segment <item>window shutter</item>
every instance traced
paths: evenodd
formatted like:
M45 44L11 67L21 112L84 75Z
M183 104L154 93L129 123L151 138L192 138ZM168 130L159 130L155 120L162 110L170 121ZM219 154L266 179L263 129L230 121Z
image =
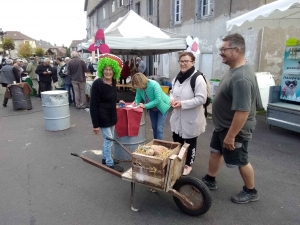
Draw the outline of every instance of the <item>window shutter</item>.
M214 11L214 0L210 0L210 10L209 15L212 16Z
M196 19L199 20L201 19L202 11L201 12L202 6L202 0L198 0L197 3L197 8Z

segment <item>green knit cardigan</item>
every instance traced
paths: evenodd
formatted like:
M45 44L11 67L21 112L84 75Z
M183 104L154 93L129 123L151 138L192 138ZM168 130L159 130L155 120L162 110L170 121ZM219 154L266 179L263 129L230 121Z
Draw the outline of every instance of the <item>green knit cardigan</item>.
M145 107L146 109L150 109L156 107L163 114L164 114L168 111L171 106L170 105L170 97L164 93L158 82L149 79L146 89L141 89L137 88L136 91L135 103L138 105L142 100L145 102ZM149 99L149 102L146 102L146 100L145 91Z

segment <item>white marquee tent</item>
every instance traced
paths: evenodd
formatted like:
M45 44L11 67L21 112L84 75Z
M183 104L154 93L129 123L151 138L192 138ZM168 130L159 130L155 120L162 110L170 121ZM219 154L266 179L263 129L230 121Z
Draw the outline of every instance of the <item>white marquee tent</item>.
M104 32L105 36L105 42L110 48L112 54L121 55L149 55L162 54L184 50L187 48L186 40L186 36L177 34L162 30L144 19L134 12L135 11L130 10L125 16L120 18L115 22L111 23ZM86 51L93 40L89 40L88 42L79 44L77 47L78 51Z
M275 28L279 27L286 28L290 26L300 27L300 0L279 0L262 6L245 14L244 14L226 22L227 32L235 28L246 29L253 28L260 29L264 27Z

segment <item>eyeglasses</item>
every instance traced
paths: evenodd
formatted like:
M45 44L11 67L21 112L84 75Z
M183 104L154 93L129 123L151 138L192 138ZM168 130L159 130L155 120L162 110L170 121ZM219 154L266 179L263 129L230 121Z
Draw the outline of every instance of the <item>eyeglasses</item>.
M192 62L194 61L186 60L178 60L178 63L181 64L187 64L188 62Z
M221 48L218 50L222 53L225 53L226 50L231 49L236 49L238 47L229 47L227 48Z

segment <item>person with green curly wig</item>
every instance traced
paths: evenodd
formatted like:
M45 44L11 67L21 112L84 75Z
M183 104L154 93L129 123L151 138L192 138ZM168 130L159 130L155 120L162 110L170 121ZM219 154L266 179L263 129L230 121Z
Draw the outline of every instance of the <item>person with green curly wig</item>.
M115 126L117 122L117 112L116 103L126 103L122 100L118 101L117 94L116 83L120 76L122 65L122 61L117 56L106 54L101 56L97 66L97 74L99 78L94 81L91 89L90 102L90 113L93 125L93 133L99 134L100 129L103 137L102 159L102 163L114 170L121 172L123 171L123 168L117 165L118 161L112 159L111 153L111 149L113 142L105 138L114 138L114 134Z

